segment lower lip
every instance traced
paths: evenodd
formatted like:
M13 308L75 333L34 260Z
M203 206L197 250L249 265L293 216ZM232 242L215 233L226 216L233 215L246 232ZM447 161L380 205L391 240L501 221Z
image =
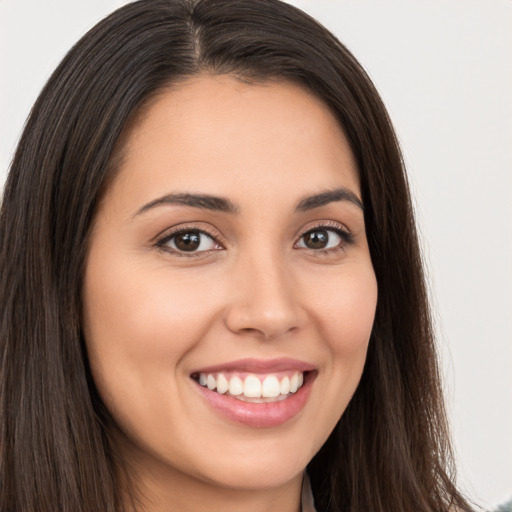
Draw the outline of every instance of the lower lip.
M233 422L253 427L267 428L281 425L294 418L304 407L308 399L312 386L314 380L316 376L316 372L308 372L305 376L304 383L296 393L291 394L285 399L275 402L260 403L246 402L237 399L228 395L220 394L207 388L202 386L194 381L197 389L215 411L224 417Z

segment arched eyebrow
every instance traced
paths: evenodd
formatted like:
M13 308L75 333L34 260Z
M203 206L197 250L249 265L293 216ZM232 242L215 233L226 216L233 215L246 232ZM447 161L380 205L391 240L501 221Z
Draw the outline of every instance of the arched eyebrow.
M156 207L166 205L182 205L202 209L232 214L237 214L241 211L237 205L227 198L205 194L181 193L167 194L148 203L141 207L134 215L134 217L142 214ZM364 211L363 204L356 194L349 189L344 187L334 189L304 197L298 201L295 210L297 212L304 212L321 207L333 202L347 201L355 205Z
M172 205L182 205L197 208L233 214L239 213L239 209L233 202L228 199L211 195L203 194L181 193L175 194L167 194L148 203L141 207L133 216L137 216L149 210L159 206L171 204Z
M334 202L343 201L347 201L352 203L364 211L364 208L362 202L356 194L349 189L344 187L340 187L332 190L330 190L313 195L305 197L298 202L296 209L299 212L305 212L328 204Z

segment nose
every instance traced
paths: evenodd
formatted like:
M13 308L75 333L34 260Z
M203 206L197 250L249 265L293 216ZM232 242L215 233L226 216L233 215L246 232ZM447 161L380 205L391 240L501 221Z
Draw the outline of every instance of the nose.
M232 274L230 300L225 319L226 326L233 332L243 335L251 335L264 340L276 339L297 330L303 324L305 316L301 306L298 287L284 261L274 254L270 254L263 257L254 256L247 260L238 262Z

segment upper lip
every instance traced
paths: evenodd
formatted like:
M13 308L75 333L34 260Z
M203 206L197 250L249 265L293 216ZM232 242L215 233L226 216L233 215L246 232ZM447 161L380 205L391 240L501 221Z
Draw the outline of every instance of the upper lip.
M201 368L191 373L214 373L224 371L239 371L253 373L269 373L290 370L298 370L303 372L316 370L314 366L306 362L291 358L282 358L267 360L251 358L246 358Z

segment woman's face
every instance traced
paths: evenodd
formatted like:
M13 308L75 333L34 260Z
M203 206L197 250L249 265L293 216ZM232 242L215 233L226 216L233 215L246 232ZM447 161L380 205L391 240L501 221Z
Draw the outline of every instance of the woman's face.
M84 288L84 331L91 369L99 393L122 433L122 448L139 476L157 480L171 475L175 482L200 482L232 489L259 489L283 486L298 476L328 437L354 393L363 370L377 299L377 286L367 243L357 171L348 143L329 109L303 89L286 83L245 84L229 76L204 75L164 92L146 108L126 134L119 173L101 201L90 238Z

